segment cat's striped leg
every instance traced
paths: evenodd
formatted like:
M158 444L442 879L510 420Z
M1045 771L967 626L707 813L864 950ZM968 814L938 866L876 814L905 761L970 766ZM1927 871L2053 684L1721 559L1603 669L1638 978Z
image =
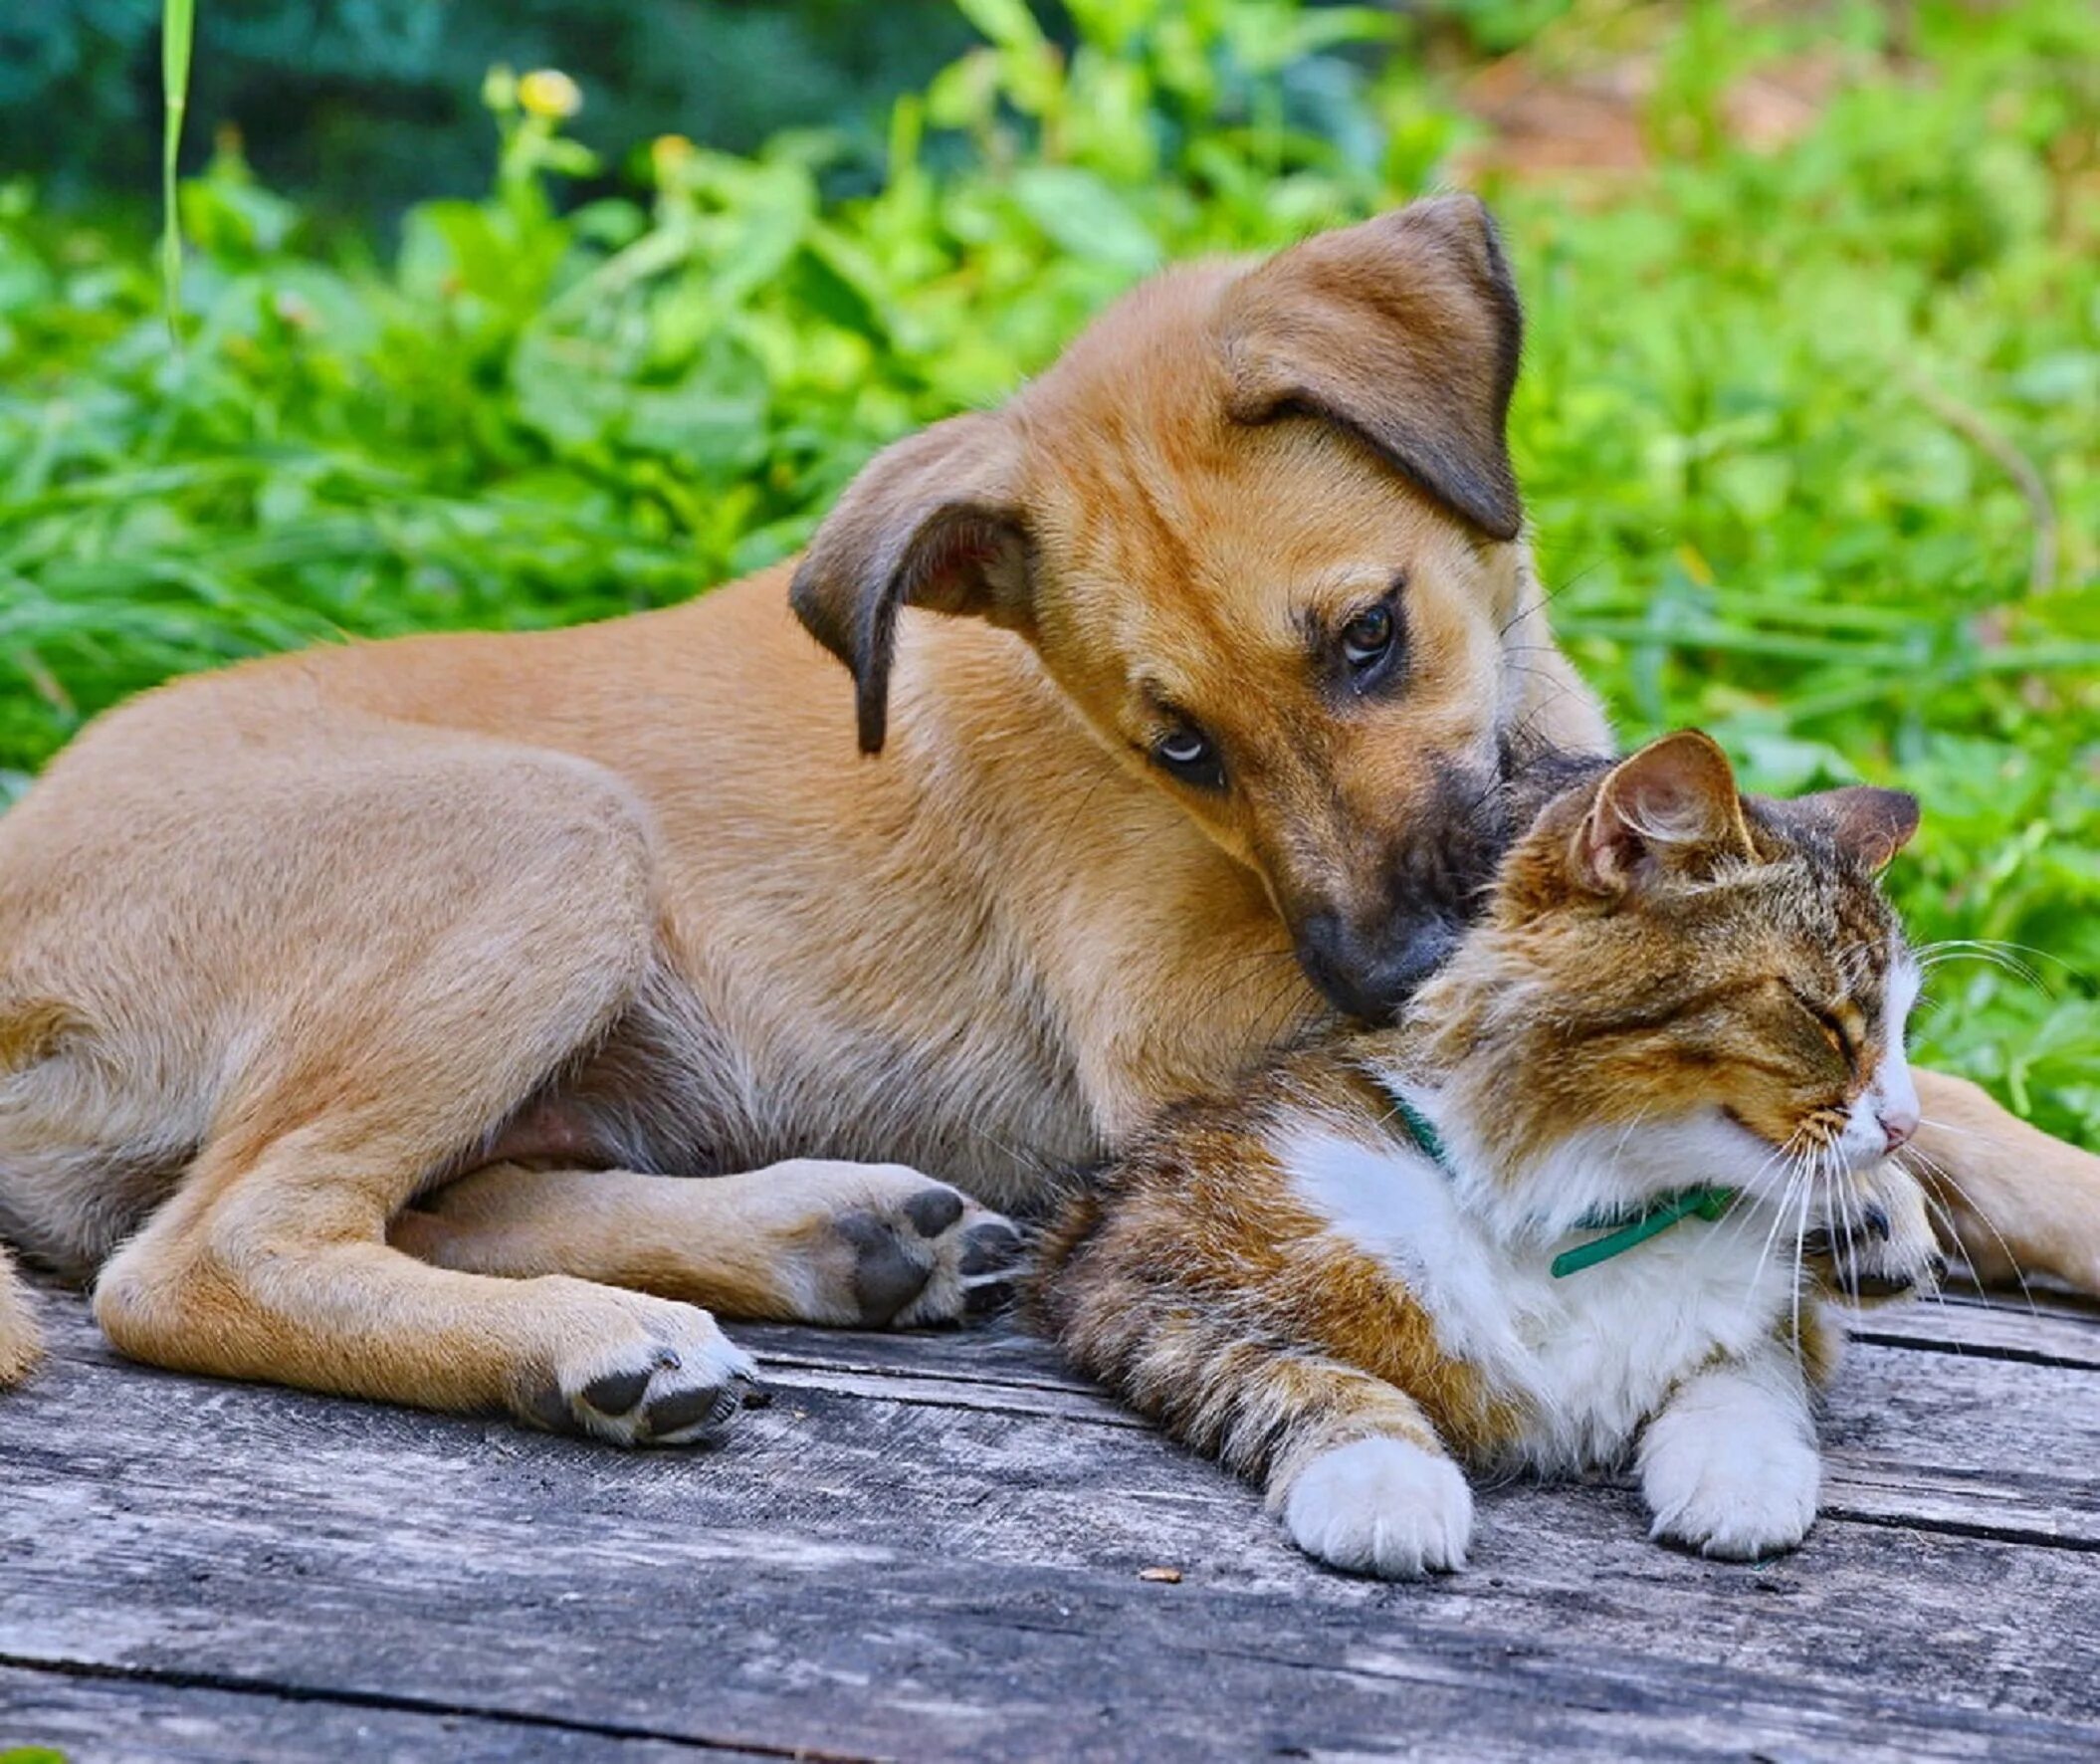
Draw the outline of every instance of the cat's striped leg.
M1648 1425L1639 1445L1638 1466L1645 1501L1653 1517L1652 1536L1681 1543L1714 1557L1749 1561L1793 1549L1802 1541L1815 1519L1820 1487L1820 1465L1806 1381L1800 1361L1778 1339L1749 1357L1718 1359L1679 1383Z
M1265 1484L1268 1504L1300 1550L1337 1568L1388 1578L1409 1578L1463 1567L1472 1527L1472 1498L1466 1480L1421 1408L1396 1386L1334 1359L1185 1317L1157 1320L1122 1363L1114 1382L1182 1439Z

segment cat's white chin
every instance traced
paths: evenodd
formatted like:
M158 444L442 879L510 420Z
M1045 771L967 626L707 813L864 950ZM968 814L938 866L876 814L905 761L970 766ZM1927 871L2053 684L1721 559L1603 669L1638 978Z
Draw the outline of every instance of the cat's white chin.
M1283 1522L1294 1543L1309 1556L1340 1569L1391 1579L1408 1579L1463 1567L1472 1524L1473 1499L1461 1470L1450 1457L1400 1438L1385 1436L1358 1440L1329 1450L1312 1459L1294 1481L1284 1504Z

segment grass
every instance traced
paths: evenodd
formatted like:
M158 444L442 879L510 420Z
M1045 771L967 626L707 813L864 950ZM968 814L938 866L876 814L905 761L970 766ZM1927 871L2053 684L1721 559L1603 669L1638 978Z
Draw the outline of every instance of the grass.
M1170 257L1272 246L1464 175L1498 206L1530 306L1529 351L1512 434L1562 633L1633 735L1698 722L1777 790L1862 775L1919 791L1927 829L1892 877L1919 941L1944 945L1920 1052L1978 1077L2046 1126L2100 1147L2100 16L2080 0L1918 4L1904 41L1871 6L1472 6L1475 40L1521 41L1528 67L1558 80L1600 65L1644 73L1625 121L1648 166L1609 180L1500 169L1453 94L1475 68L1448 43L1388 45L1390 13L1260 0L1072 0L1080 44L1061 53L1016 0L960 0L985 44L895 110L883 165L848 164L839 138L805 130L739 158L664 137L603 168L565 135L561 83L493 75L491 193L410 213L397 248L329 237L246 171L234 140L179 194L187 248L182 350L170 350L145 228L48 214L26 180L0 185L0 801L95 711L168 675L295 643L453 625L544 626L663 602L794 551L852 470L885 440L945 412L997 400L1130 282ZM1805 128L1768 151L1744 146L1735 107L1750 81L1822 68ZM563 208L562 181L597 169L622 193Z

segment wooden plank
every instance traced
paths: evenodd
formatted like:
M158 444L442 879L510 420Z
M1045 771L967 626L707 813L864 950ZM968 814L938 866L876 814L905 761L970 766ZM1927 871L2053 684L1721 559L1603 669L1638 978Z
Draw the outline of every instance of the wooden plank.
M738 1324L735 1333L769 1363L799 1368L887 1374L905 1378L962 1378L988 1385L1087 1393L1094 1387L1065 1368L1052 1347L1009 1328L991 1327L883 1334L774 1325ZM2100 1371L2100 1306L2036 1290L2029 1300L2015 1293L1985 1296L1965 1289L1930 1300L1885 1307L1864 1314L1853 1339L1870 1344ZM112 1358L82 1307L52 1295L62 1306L51 1322L64 1352Z
M1855 1339L1876 1345L1912 1348L1929 1352L2100 1371L2100 1311L2039 1292L2024 1304L2015 1294L1990 1299L1961 1295L1869 1313L1855 1332Z
M2100 1502L2094 1499L2089 1466L2100 1461L2100 1380L2052 1354L2008 1363L2004 1355L1934 1357L1863 1339L1853 1345L1831 1396L1822 1431L1826 1457L1825 1511L1833 1516L2100 1550ZM812 1392L1145 1431L1146 1424L1061 1367L1050 1347L1006 1329L881 1335L772 1326L737 1329L781 1393ZM121 1365L78 1305L60 1304L49 1321L59 1356L104 1367ZM1980 1317L2000 1331L2034 1330L2036 1318L1954 1304L1932 1312L1945 1341ZM2100 1326L2057 1317L2058 1328L2100 1336Z
M1754 1749L1861 1756L2088 1756L2099 1748L2100 1589L2089 1555L1907 1528L1826 1522L1799 1556L1764 1571L1709 1564L1647 1545L1633 1496L1613 1486L1486 1490L1470 1572L1430 1587L1388 1588L1322 1573L1290 1553L1249 1493L1142 1432L1078 1420L796 1385L720 1452L626 1455L483 1423L169 1377L111 1363L60 1305L61 1364L0 1409L0 1655L295 1688L300 1696L401 1698L474 1716L545 1719L718 1745L924 1757L1211 1756L1222 1750L1364 1753L1412 1746L1500 1758L1551 1744L1582 1757L1735 1755ZM2055 1369L1939 1360L1935 1368L2023 1381ZM1154 1562L1182 1569L1180 1586L1139 1580Z
M402 1764L507 1764L525 1755L572 1764L684 1764L698 1756L730 1764L773 1755L693 1747L661 1739L624 1737L550 1722L471 1716L452 1711L351 1704L262 1688L230 1689L196 1684L34 1670L0 1664L0 1753L17 1746L60 1750L77 1764L226 1764L229 1759L268 1759L273 1764L380 1764L397 1759Z

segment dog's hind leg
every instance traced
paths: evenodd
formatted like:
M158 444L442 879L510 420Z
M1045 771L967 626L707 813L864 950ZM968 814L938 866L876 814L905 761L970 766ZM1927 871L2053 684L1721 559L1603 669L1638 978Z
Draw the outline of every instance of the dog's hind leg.
M537 1170L498 1164L453 1183L394 1219L393 1243L441 1267L516 1277L565 1274L687 1301L734 1317L869 1327L908 1326L956 1320L1000 1292L1020 1242L1014 1227L952 1189L906 1167L804 1159L729 1176L680 1178L613 1171Z
M689 1440L728 1418L753 1368L701 1308L559 1275L518 1281L435 1267L387 1245L386 1224L420 1190L613 1024L628 1006L655 953L649 841L623 792L589 769L495 753L430 759L306 786L309 800L329 788L328 838L301 846L288 887L310 910L308 936L272 943L277 1003L217 1101L202 1147L174 1195L105 1266L94 1293L97 1318L121 1351L172 1368L453 1410L505 1408L524 1419L631 1443ZM359 897L359 871L341 859L363 839L390 853L382 899Z

